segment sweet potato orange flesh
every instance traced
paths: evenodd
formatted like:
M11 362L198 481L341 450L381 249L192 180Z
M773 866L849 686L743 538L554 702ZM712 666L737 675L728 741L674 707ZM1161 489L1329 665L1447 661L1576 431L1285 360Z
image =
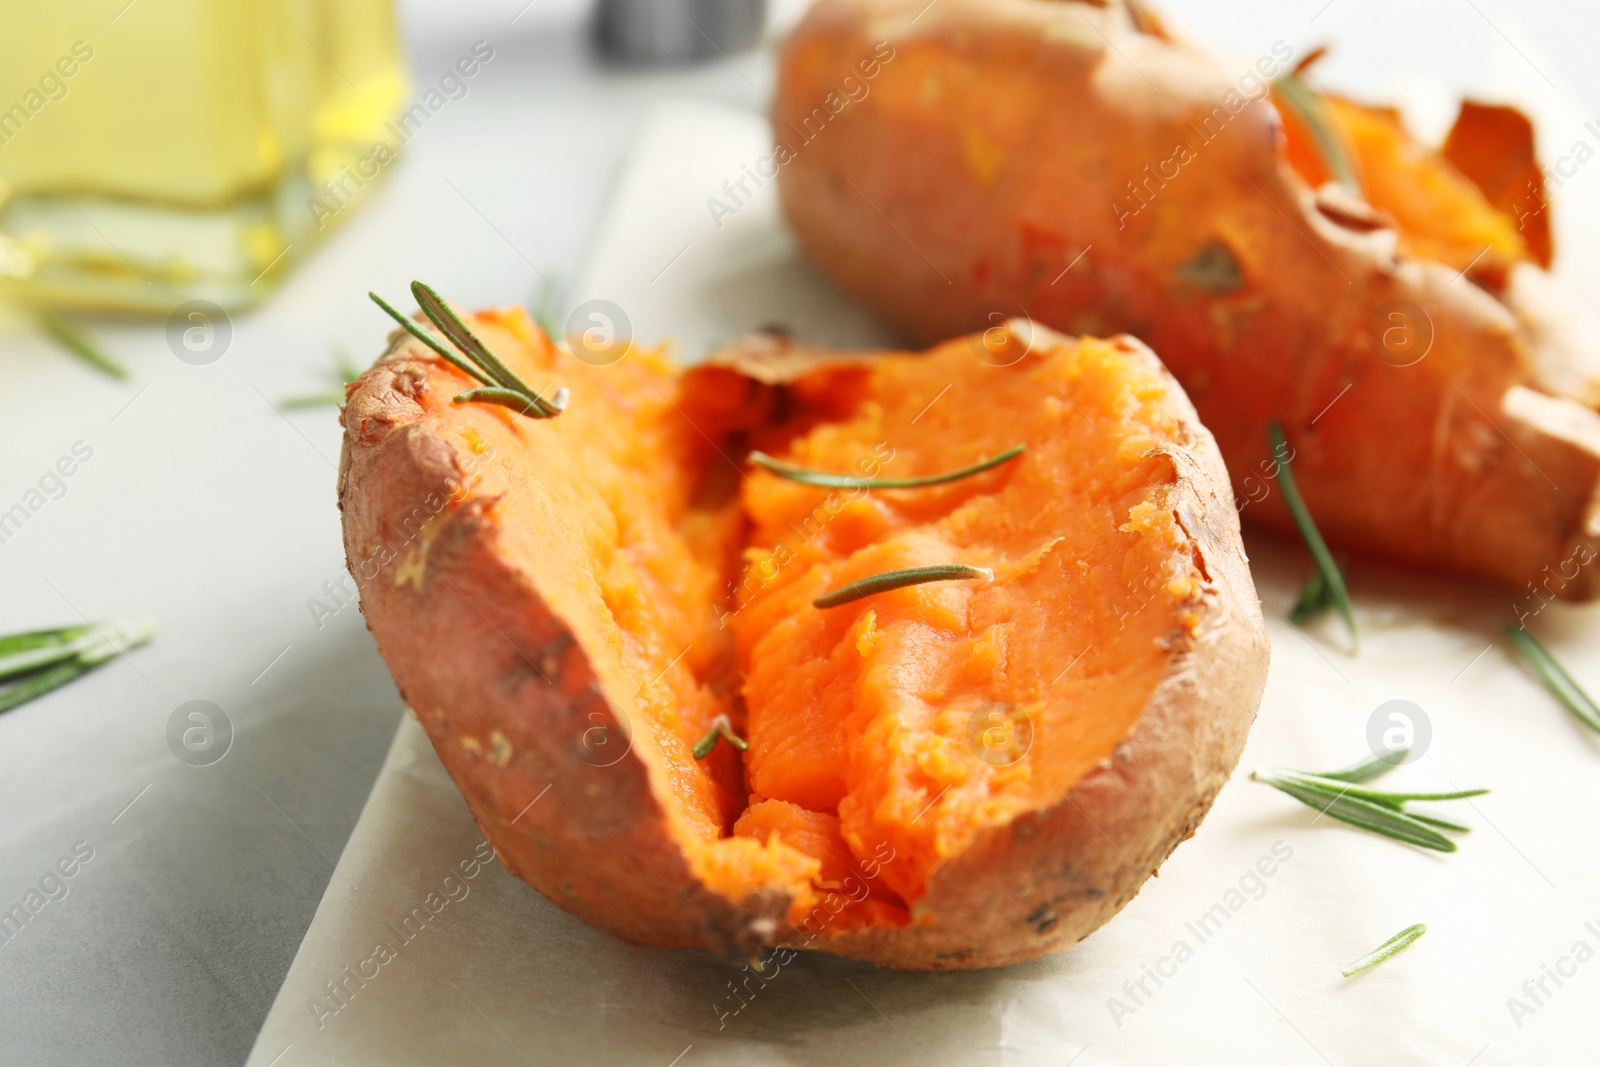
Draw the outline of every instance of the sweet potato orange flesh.
M1162 642L1195 592L1175 517L1146 503L1161 464L1138 460L1174 431L1160 381L1126 374L1122 354L1110 344L1086 342L1026 359L1014 338L991 358L1018 366L1000 368L976 358L965 341L943 346L921 359L901 358L798 380L787 392L798 414L753 436L763 448L806 468L912 476L956 469L1024 443L1022 457L982 474L938 487L852 493L799 485L758 469L743 483L742 503L750 524L740 607L730 618L744 677L751 788L756 794L839 816L841 833L858 860L888 849L896 858L881 877L903 900L916 902L942 857L960 853L978 832L1059 798L1127 734L1172 655ZM881 572L945 563L994 568L995 581L921 584L825 611L811 604L825 590ZM1011 743L1018 732L1031 740L1029 759L995 764L972 758L974 745ZM1105 611L1107 604L1125 604L1127 619ZM1082 655L1070 678L1058 677Z
M1349 150L1366 203L1389 216L1400 231L1401 246L1408 254L1446 264L1495 288L1502 287L1512 264L1533 258L1514 217L1501 207L1491 203L1483 189L1442 154L1428 150L1411 136L1394 109L1370 107L1330 93L1320 97L1322 113L1333 135ZM1279 101L1286 137L1285 158L1313 188L1333 178L1302 115Z

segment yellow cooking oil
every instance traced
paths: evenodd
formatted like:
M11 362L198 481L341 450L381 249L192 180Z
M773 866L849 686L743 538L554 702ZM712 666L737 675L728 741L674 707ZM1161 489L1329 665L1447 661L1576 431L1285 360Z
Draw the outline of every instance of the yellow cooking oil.
M343 176L343 190L365 194L398 147L385 125L396 116L407 92L391 0L0 0L0 232L0 289L33 302L165 312L196 298L237 309L259 300L286 276L288 268L360 202L361 196L318 197L323 183Z

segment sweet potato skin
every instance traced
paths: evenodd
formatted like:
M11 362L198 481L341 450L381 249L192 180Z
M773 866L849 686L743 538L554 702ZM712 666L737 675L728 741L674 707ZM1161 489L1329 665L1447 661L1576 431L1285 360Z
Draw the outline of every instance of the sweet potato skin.
M501 494L527 492L524 482L483 477L477 457L417 402L423 391L458 391L459 379L406 334L396 333L388 353L349 390L339 484L348 566L360 585L362 610L406 702L415 711L501 862L563 908L625 939L655 946L698 946L751 958L774 946L816 949L899 967L937 970L988 967L1029 959L1071 945L1113 915L1199 822L1236 762L1264 688L1269 649L1220 455L1175 383L1167 394L1181 417L1181 432L1161 453L1176 474L1165 500L1190 536L1203 587L1191 625L1174 634L1171 666L1130 736L1057 805L988 832L965 854L940 869L911 926L830 932L810 938L786 919L790 899L770 891L733 902L699 884L670 832L644 762L625 742L628 732L570 627L540 594L529 572L503 549L495 515ZM826 363L873 357L781 346L777 353L736 347L721 360L759 382L780 383ZM474 409L473 426L494 462L515 462L522 429L511 416ZM480 318L473 326L498 353L515 349L517 340ZM1120 342L1127 355L1171 382L1149 350L1131 338ZM1066 343L1039 329L1037 343Z
M698 884L670 833L644 764L630 752L631 726L603 692L595 670L574 636L503 548L493 512L496 500L474 472L484 462L425 416L416 399L422 390L460 392L461 382L407 334L396 332L389 352L353 386L341 418L346 430L338 477L348 569L360 586L362 611L406 703L417 716L502 864L572 914L634 942L675 947L704 946L751 956L770 944L788 899L754 896L736 905ZM496 414L477 420L487 455L503 460L519 450L516 424ZM517 340L479 319L473 327L496 352L515 351ZM418 511L432 519L415 532Z
M1600 568L1555 571L1600 549L1600 418L1591 409L1595 374L1542 367L1541 332L1520 307L1515 274L1505 303L1441 264L1398 256L1395 231L1301 182L1279 158L1279 116L1267 102L1246 100L1238 71L1182 43L1141 32L1127 6L1063 0L944 0L923 12L919 0L821 0L783 46L774 115L776 137L792 149L778 176L784 209L805 254L826 273L918 344L980 328L991 314L1024 314L1070 333L1131 332L1151 344L1178 376L1223 450L1242 498L1271 466L1266 424L1280 419L1296 452L1295 475L1325 535L1337 545L1583 600L1600 595ZM894 51L864 97L848 101L814 137L803 123L866 55L884 53ZM1286 533L1294 530L1279 493L1251 502L1250 515ZM1385 347L1391 324L1432 337L1423 359ZM1533 418L1512 397L1519 386L1556 394L1556 408Z

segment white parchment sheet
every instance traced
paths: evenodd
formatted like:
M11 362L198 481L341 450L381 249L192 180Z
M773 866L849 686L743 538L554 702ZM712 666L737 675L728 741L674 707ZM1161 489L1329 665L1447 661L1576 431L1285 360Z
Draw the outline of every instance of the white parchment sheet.
M1270 684L1242 764L1204 824L1121 915L1067 955L1001 970L930 976L802 955L763 982L734 964L699 953L628 946L560 911L490 861L465 807L414 720L407 719L253 1052L250 1067L363 1064L600 1064L699 1067L716 1064L1144 1065L1165 1063L1500 1064L1590 1063L1600 1031L1600 865L1593 814L1600 805L1600 739L1583 731L1509 656L1497 634L1511 597L1364 565L1354 576L1364 644L1351 658L1335 625L1302 634L1282 618L1310 565L1300 547L1253 535L1248 541L1274 647ZM769 132L756 117L699 106L664 106L645 127L575 302L603 297L627 309L637 337L676 335L687 358L744 329L778 321L813 339L867 344L884 338L795 258L768 185L716 225L705 201L768 152ZM1456 855L1431 854L1330 821L1246 776L1258 764L1325 769L1365 757L1369 719L1390 699L1414 701L1425 717L1426 753L1384 781L1419 788L1492 787L1493 794L1451 806L1473 829ZM1600 610L1548 607L1533 626L1593 691L1600 691ZM1415 921L1430 932L1403 955L1350 981L1340 968ZM1570 226L1585 224L1573 194L1562 205Z

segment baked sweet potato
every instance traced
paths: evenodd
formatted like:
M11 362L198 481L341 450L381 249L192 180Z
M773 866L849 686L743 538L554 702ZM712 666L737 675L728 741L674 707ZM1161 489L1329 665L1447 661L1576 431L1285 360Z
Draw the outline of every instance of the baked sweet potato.
M977 968L1023 960L1073 944L1116 912L1198 823L1235 763L1264 686L1268 648L1221 459L1181 390L1143 345L1000 328L917 355L809 350L768 335L746 340L687 373L642 348L600 368L551 343L521 310L480 312L465 321L527 383L568 387L571 401L558 418L525 418L504 407L451 401L472 382L405 332L349 392L339 490L348 563L379 650L503 864L562 907L632 942L741 952L809 948L915 969ZM973 475L918 488L814 487L747 462L753 448L768 462L861 477L922 477L991 462ZM931 565L982 567L993 576L906 586L819 608L823 593L868 576Z
M1547 211L1527 120L1510 109L1468 104L1442 152L1419 146L1393 113L1309 90L1282 42L1253 66L1228 64L1174 37L1139 5L1110 0L820 0L783 46L774 114L782 205L804 251L823 271L919 345L964 333L996 316L1023 315L1073 333L1131 332L1153 346L1184 386L1222 449L1248 514L1286 532L1292 521L1272 483L1268 423L1281 420L1295 454L1295 477L1321 530L1333 544L1577 600L1600 594L1600 501L1600 353L1573 324L1544 269L1551 255Z

